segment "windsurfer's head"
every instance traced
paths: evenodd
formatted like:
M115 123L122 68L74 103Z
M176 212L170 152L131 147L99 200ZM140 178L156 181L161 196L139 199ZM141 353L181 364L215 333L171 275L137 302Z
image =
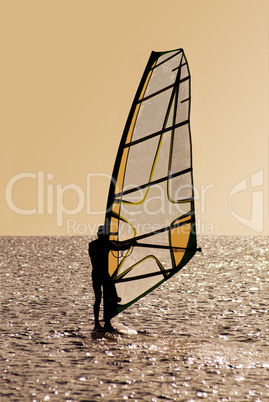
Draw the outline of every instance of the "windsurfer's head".
M98 237L103 236L107 235L106 234L105 226L103 225L99 227L97 233Z

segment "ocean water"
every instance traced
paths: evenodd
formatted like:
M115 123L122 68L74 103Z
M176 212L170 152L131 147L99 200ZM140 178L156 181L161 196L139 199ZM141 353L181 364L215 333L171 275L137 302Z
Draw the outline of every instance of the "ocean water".
M0 237L1 251L1 372L0 401L110 401L132 400L141 401L197 401L201 400L226 401L269 401L269 237L246 237L204 236L199 238L199 244L203 249L203 254L197 253L190 263L166 283L122 313L113 320L135 330L128 333L96 335L93 330L93 319L92 308L94 300L91 282L91 270L87 250L88 238L79 237Z

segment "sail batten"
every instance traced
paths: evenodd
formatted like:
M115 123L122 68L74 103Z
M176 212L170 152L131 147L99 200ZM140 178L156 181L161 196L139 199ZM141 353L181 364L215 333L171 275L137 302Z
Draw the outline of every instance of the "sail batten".
M155 67L152 68L156 68L160 66L168 61L182 53L182 49L180 49L180 50L166 59L160 62L161 63L156 63ZM167 54L169 53L168 51Z
M125 144L124 147L125 148L135 145L148 140L156 136L158 136L170 131L173 129L180 127L186 124L189 124L189 119L186 120L181 122L165 128L157 132L147 135L144 137L132 142L128 143ZM180 102L183 103L189 100L189 98L188 98Z
M134 237L134 240L138 241L164 232L168 232L169 230L177 228L188 224L192 223L191 219L184 221L179 223L175 225L171 225L166 227L163 227L159 229L152 232L149 232L139 236ZM173 247L169 246L169 250L173 249ZM186 247L185 249L187 249Z
M139 190L155 185L168 180L187 173L192 171L192 168L188 168L188 169L183 170L160 178L157 180L142 184L137 187L124 191L120 193L115 194L115 198L121 197L121 196L125 195L130 194ZM187 198L186 201L189 201L193 199L194 198Z
M113 172L108 198L105 224L110 234L110 239L119 241L134 240L140 243L122 255L115 250L109 254L109 273L113 279L121 301L111 315L116 315L144 296L181 269L192 258L196 251L196 240L194 198L190 127L190 74L188 65L183 48L166 52L152 52L143 75L132 105L121 140Z
M149 95L148 96L143 98L139 100L138 101L137 103L139 104L143 102L147 101L151 98L156 96L170 89L175 87L175 85L173 84L171 85L170 85L166 87L162 88L158 91Z

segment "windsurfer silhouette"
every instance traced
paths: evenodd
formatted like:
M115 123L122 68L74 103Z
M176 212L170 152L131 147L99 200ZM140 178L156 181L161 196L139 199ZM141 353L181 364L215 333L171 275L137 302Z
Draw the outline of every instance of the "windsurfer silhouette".
M111 332L115 331L110 322L112 312L116 305L121 299L118 297L114 283L108 272L108 255L111 250L126 250L135 244L131 240L119 243L114 241L110 241L108 234L105 233L105 226L100 226L97 233L98 238L95 240L89 243L89 254L92 265L92 282L95 295L94 312L95 325L93 329L103 329L99 321L99 314L102 295L102 287L103 289L104 315L105 324L104 329Z

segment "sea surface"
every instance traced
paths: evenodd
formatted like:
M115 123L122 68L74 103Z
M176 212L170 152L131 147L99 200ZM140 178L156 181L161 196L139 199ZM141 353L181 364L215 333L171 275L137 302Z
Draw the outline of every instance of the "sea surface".
M91 268L87 253L88 237L0 237L1 254L0 258L1 274L1 368L0 401L11 401L198 401L202 400L223 401L269 401L269 237L245 237L203 236L197 240L204 253L198 253L178 274L115 318L111 323L124 325L130 329L127 333L107 334L94 332L92 308L94 300L91 282Z

